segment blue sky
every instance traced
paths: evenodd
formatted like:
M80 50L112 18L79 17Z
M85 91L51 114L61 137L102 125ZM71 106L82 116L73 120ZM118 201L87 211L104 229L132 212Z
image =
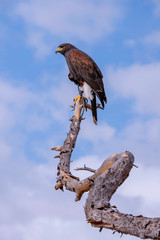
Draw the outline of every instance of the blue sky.
M63 42L69 42L86 52L94 59L104 74L104 83L108 99L108 103L104 111L98 110L98 127L93 124L90 110L86 113L72 158L72 169L85 165L94 168L98 168L104 159L111 154L130 150L135 156L135 163L139 168L134 168L126 182L119 188L112 201L121 211L139 215L142 214L149 217L160 217L160 195L158 191L160 187L160 93L160 2L156 0L80 0L43 1L39 0L25 1L14 0L10 1L0 1L0 109L1 113L0 124L0 148L1 152L0 167L0 189L1 193L0 204L0 239L11 240L32 240L53 239L60 240L64 239L91 240L108 238L117 240L120 236L106 229L101 233L86 223L83 208L86 196L78 203L74 202L75 195L67 191L63 193L55 190L57 160L53 159L54 153L49 150L52 146L62 145L70 124L68 120L72 115L69 105L73 104L73 99L77 94L77 87L68 80L68 69L64 58L59 54L55 54L56 47ZM85 177L86 173L78 172L76 176ZM134 237L123 236L124 239L134 239Z

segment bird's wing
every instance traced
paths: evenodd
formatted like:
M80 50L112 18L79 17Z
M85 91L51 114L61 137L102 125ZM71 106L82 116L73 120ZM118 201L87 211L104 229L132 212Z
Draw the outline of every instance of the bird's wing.
M74 50L70 50L68 55L66 57L69 59L66 59L70 66L70 67L74 73L79 79L80 80L85 81L93 90L103 92L104 90L102 79L102 73L97 71L98 66L95 63L88 55L77 49L72 49Z

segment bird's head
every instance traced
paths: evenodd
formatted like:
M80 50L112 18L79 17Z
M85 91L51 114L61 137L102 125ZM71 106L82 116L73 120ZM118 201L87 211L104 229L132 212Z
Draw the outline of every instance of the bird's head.
M55 53L59 52L60 53L63 55L64 55L71 49L76 48L74 46L68 43L64 43L60 45L59 45L56 50Z

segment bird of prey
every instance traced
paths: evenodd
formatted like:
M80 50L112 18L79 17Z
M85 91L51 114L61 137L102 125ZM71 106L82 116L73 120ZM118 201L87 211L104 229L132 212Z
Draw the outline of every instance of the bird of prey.
M68 78L72 81L77 85L78 85L78 88L81 87L85 94L86 98L90 99L91 103L92 113L94 123L97 124L97 111L96 96L98 97L102 105L102 106L104 110L104 103L107 103L107 100L106 95L104 89L103 80L103 76L99 68L92 58L84 52L80 50L74 46L68 43L64 43L60 45L59 45L57 49L56 48L56 53L58 52L62 54L65 57L69 70Z

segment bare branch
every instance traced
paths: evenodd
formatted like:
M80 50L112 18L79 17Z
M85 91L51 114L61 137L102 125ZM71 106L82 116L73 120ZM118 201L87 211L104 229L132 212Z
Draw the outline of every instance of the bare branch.
M57 146L59 147L54 147L50 149L56 151L61 151L62 150L62 146Z
M92 108L90 104L86 103L85 104L85 108L91 110L92 110ZM96 106L97 110L98 108L103 110L103 106L102 108L100 104L97 104Z
M78 168L78 167L75 169L73 170L79 171L80 170L84 170L89 171L95 173L97 171L91 168L89 168L84 165L84 167Z

